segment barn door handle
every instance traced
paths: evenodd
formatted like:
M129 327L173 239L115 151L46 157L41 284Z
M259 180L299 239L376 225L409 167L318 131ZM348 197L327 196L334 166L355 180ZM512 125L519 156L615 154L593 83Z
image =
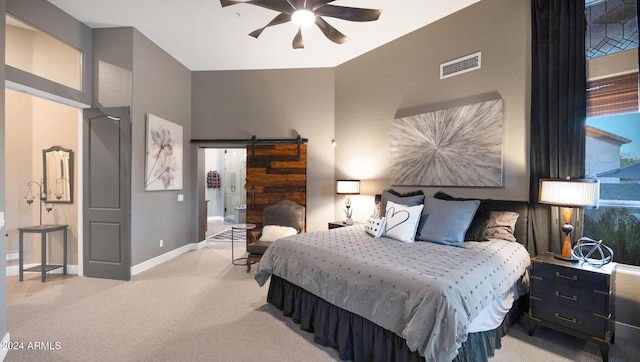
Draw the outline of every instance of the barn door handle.
M255 208L255 185L252 185L251 188L251 198L252 208Z

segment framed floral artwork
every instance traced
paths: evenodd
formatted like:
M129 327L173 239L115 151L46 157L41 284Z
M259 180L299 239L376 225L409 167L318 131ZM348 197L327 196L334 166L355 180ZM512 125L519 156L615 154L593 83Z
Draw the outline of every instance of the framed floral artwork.
M145 179L144 183L145 191L172 190L181 190L183 186L183 127L179 125L166 120L151 114L147 114L146 148L145 171Z

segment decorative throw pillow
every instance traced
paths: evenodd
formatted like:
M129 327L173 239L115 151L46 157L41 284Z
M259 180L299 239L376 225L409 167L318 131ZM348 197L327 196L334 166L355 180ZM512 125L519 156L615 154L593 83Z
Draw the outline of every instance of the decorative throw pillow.
M485 240L484 233L490 218L490 214L493 207L493 200L480 200L480 204L474 216L470 225L465 234L464 241L481 241ZM474 200L476 199L460 198L455 197L440 191L434 194L434 197L439 199L451 201L463 201Z
M473 218L480 203L480 200L456 201L451 201L443 200L428 196L425 200L425 204L420 225L418 229L417 240L427 241L447 245L459 247L464 247L464 236Z
M377 238L383 236L385 231L385 217L376 217L372 215L369 217L365 226L365 232Z
M392 189L388 189L383 191L381 199L381 210L382 214L379 216L385 216L388 201L392 201L398 204L409 206L421 205L424 200L424 193L420 190L402 194Z
M374 205L374 208L372 216L378 218L378 217L382 217L381 202L382 201L376 201Z
M495 238L510 241L517 241L514 235L515 229L515 225L519 216L519 214L515 212L505 211L492 211L490 215L490 219L484 232L484 239L490 239Z
M293 227L272 225L265 225L262 230L261 236L259 240L264 241L274 241L278 239L297 234L297 230Z
M415 241L416 230L418 225L423 207L423 205L407 206L390 201L388 201L386 206L385 219L386 219L385 236L405 242L411 243Z

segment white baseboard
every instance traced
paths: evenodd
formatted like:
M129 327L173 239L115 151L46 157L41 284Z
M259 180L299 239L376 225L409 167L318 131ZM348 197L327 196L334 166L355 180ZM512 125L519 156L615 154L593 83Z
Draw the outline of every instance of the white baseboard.
M20 260L19 259L19 252L15 251L7 251L6 256L6 261Z
M133 276L143 272L161 264L181 255L190 251L194 250L198 250L204 248L207 244L206 240L196 243L191 243L163 254L131 267L131 275Z
M19 275L19 265L15 265L11 266L6 266L6 276L14 276ZM78 275L78 265L67 265L67 274L73 274ZM52 271L46 272L49 274L63 274L62 268L51 270ZM30 268L41 264L32 264L28 264L24 265L24 268ZM32 271L28 273L33 273Z
M146 261L131 267L131 275L136 275L163 263L192 250L198 250L207 246L207 240L196 243L191 243L178 248ZM12 276L19 275L19 265L6 266L6 276ZM67 265L67 274L73 274L78 275L79 265ZM47 272L51 274L62 274L63 272L62 268ZM32 264L28 264L24 265L24 268L28 268L40 265L39 264Z
M209 216L208 219L208 221L223 221L224 219L224 217L222 216Z
M10 341L10 336L9 332L7 332L1 342L2 346L7 346L7 345ZM5 358L8 352L8 350L7 348L4 348L0 349L0 361L4 361Z

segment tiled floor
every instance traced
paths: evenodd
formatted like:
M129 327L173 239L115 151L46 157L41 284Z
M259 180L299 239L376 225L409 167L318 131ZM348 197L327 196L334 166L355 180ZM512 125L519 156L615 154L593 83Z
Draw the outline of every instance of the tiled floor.
M208 228L206 234L207 237L211 235L213 235L226 229L230 229L233 224L225 221L219 220L213 220L208 222Z

